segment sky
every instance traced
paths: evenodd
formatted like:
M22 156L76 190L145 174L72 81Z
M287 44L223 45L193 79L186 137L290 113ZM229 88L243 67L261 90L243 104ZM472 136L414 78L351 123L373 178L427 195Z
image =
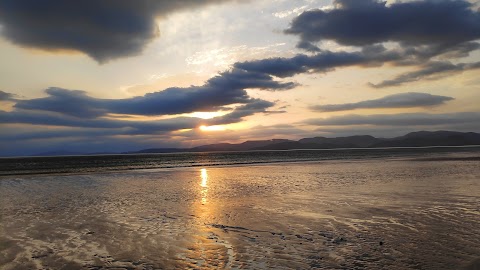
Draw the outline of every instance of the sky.
M81 1L49 0L0 0L0 156L29 155L52 151L67 151L89 153L134 151L147 148L188 147L220 142L239 143L247 140L278 139L297 139L316 136L333 137L365 134L380 137L393 137L420 130L480 131L480 1L452 0L379 1L375 0L183 0L85 0Z

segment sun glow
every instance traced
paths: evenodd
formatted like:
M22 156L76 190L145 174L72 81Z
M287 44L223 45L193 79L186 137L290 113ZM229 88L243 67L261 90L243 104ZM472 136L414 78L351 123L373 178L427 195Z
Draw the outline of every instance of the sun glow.
M225 127L223 126L207 126L203 125L198 128L202 131L221 131L225 130Z
M210 119L215 117L220 116L225 114L225 112L193 112L195 113L191 113L190 116L193 117L204 119Z

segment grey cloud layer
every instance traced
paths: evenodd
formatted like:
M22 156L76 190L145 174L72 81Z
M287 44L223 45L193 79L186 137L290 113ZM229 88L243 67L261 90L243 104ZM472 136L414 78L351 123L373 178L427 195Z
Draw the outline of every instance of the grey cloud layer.
M299 35L301 39L300 47L312 50L313 43L326 40L333 40L342 45L357 46L363 46L390 41L402 43L407 46L432 45L443 47L450 47L460 43L480 39L480 13L472 9L472 4L464 0L452 1L447 0L435 1L428 1L398 2L388 6L383 2L375 0L335 0L334 3L338 8L328 11L316 10L306 11L293 20L290 27L285 32L289 34Z
M0 111L0 123L17 123L39 125L91 128L103 128L118 129L118 134L151 134L198 127L200 125L216 125L240 122L245 117L258 113L273 113L267 109L273 107L275 103L264 100L252 98L247 94L246 89L281 90L289 89L297 85L290 82L279 82L274 80L271 75L236 69L232 69L210 79L203 86L193 86L186 88L170 88L160 91L126 99L101 99L88 96L86 92L77 90L70 90L52 87L46 90L47 97L34 99L16 100L13 112ZM237 105L232 111L224 115L207 120L190 117L175 117L167 119L146 121L133 119L129 120L120 120L109 116L114 115L122 115L157 116L176 115L198 111L232 110L225 106ZM5 93L6 98L10 97Z
M335 0L336 8L330 11L314 10L304 12L294 19L286 33L297 35L301 38L299 46L310 51L315 51L316 55L300 55L290 58L274 58L234 64L238 70L259 76L271 75L281 77L289 77L299 73L332 71L336 68L352 66L380 66L385 63L418 66L417 71L400 75L396 78L370 85L378 88L398 85L426 78L439 78L446 75L446 67L457 72L477 68L477 63L452 64L446 61L429 63L431 58L441 55L445 58L456 58L468 56L470 52L480 49L480 45L476 40L480 38L480 12L471 9L472 5L464 0L452 1L417 1L405 3L395 3L389 6L375 0ZM73 4L67 1L53 0L44 1L22 0L0 0L0 22L3 28L3 35L12 41L24 46L30 46L48 49L70 49L82 51L100 61L139 53L148 42L157 35L154 20L155 16L164 16L177 10L203 5L222 2L227 0L181 1L151 0L141 0L133 2L128 0L109 0L100 2L91 0L78 1ZM333 40L339 43L351 46L361 46L360 50L352 52L332 52L319 49L312 43L325 40ZM388 50L380 44L389 41L399 42L400 48ZM121 104L122 109L127 110L128 106ZM145 102L139 98L136 102Z
M268 74L279 77L290 77L298 74L310 72L320 73L331 71L338 67L359 66L378 66L387 62L398 61L409 57L404 52L398 51L389 51L380 45L374 46L367 46L356 52L340 52L322 51L314 55L306 55L300 54L290 58L281 58L281 57L257 60L238 63L234 65L237 68L247 70L252 72L256 72Z
M406 83L418 81L425 79L431 80L440 77L447 75L480 68L480 62L470 63L465 63L453 64L449 62L430 62L422 66L421 66L419 70L402 74L392 79L385 80L377 84L370 83L370 86L377 88L382 88L387 87L398 86Z
M155 23L155 18L165 16L176 11L204 5L223 2L228 0L178 0L174 1L166 0L104 0L100 1L94 0L71 1L59 0L0 0L0 23L3 27L2 34L11 41L22 46L51 50L73 50L83 52L101 63L111 59L139 54L148 43L160 34Z
M317 105L309 107L314 111L326 112L345 111L359 109L391 108L402 108L425 107L441 105L448 101L452 100L455 98L444 96L434 95L423 93L410 92L408 93L403 93L386 96L378 99L361 101L362 102L339 104Z
M253 88L267 90L284 90L293 88L296 84L289 82L284 83L275 81L270 75L234 69L209 79L203 86L193 86L186 88L170 88L141 96L125 99L99 99L90 97L83 91L75 91L58 88L50 88L46 90L48 97L42 98L18 101L14 108L26 110L37 110L55 112L71 116L86 118L93 118L109 114L123 114L151 116L156 115L171 115L201 111L216 111L226 105L237 104L247 104L255 101L248 96L246 89Z
M0 90L0 101L11 101L15 100L16 95L15 95L11 93L5 92Z
M377 88L396 86L406 83L426 79L438 79L450 74L478 68L478 63L467 63L453 64L445 59L456 59L468 56L472 52L480 49L480 11L474 9L472 4L464 0L445 0L435 1L431 0L404 2L398 2L387 6L385 2L374 0L334 0L335 9L326 11L320 10L305 11L294 19L285 33L299 36L300 40L297 47L318 54L314 56L303 56L312 60L316 59L328 64L320 69L313 67L313 71L325 72L330 68L352 65L365 65L372 61L389 62L394 65L402 65L417 66L417 71L402 74L393 79L370 85ZM339 44L354 47L359 47L363 49L356 53L344 53L338 52L327 61L318 59L319 54L323 56L329 54L315 44L328 40L333 41ZM382 59L378 54L386 54L386 51L376 51L369 55L365 55L365 49L374 47L387 42L394 42L398 45L398 49L390 49L390 53L397 59ZM291 66L298 67L298 59L291 59ZM277 60L277 69L284 64ZM268 63L255 63L257 67ZM435 59L441 57L442 61ZM303 67L313 66L308 64Z
M369 82L370 87L379 88L398 86L407 83L419 81L425 79L431 80L441 78L445 76L470 70L474 70L480 68L480 62L454 64L448 61L419 61L418 54L412 53L411 49L387 49L381 45L364 46L361 50L350 52L335 52L324 50L312 55L300 54L290 58L285 58L281 57L264 59L235 63L235 68L246 70L252 72L267 74L283 78L305 73L325 73L333 71L338 68L352 66L367 67L377 67L387 64L402 66L408 65L415 66L418 70L401 74L394 78L382 81L376 84Z
M433 114L421 113L382 114L368 115L356 115L354 114L350 115L338 116L328 118L310 119L303 122L304 124L319 126L357 126L361 125L382 126L405 126L409 127L414 126L429 126L448 125L451 127L457 125L472 124L476 125L476 129L480 129L480 125L478 119L480 119L480 113L476 112L463 112L461 113Z
M0 123L7 124L26 124L44 126L53 126L92 129L109 129L113 132L103 132L107 135L144 135L166 133L177 130L195 128L201 125L217 125L234 123L242 121L243 118L257 113L266 113L268 108L274 106L274 103L258 99L252 99L248 104L236 107L233 111L225 115L206 120L193 117L175 117L166 119L154 120L127 120L107 118L100 118L86 119L63 114L42 111L28 110L17 110L9 112L0 110ZM67 134L71 135L73 134L64 132L57 135ZM52 136L52 133L48 133Z

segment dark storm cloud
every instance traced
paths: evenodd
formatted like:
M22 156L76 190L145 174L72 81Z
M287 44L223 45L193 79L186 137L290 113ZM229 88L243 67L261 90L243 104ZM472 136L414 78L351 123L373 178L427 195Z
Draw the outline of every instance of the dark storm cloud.
M257 101L250 98L245 89L253 88L267 90L284 90L293 88L295 84L289 82L285 83L274 81L271 75L234 69L209 79L203 86L193 86L185 88L169 88L161 91L126 99L101 99L90 97L84 91L50 88L46 90L48 97L18 101L14 108L26 110L33 110L54 112L76 117L87 118L94 118L108 114L123 114L151 116L156 115L170 115L186 113L197 111L216 111L227 105L236 104L246 104Z
M418 81L425 79L435 79L439 78L456 73L462 72L467 70L480 69L480 62L471 63L467 63L453 64L449 62L430 62L420 67L419 70L402 74L398 76L393 79L385 80L377 84L370 83L369 85L375 88L380 88L396 86L411 82Z
M431 114L423 113L412 113L390 114L360 115L351 115L337 116L328 118L310 119L303 122L304 124L320 126L359 126L363 125L374 126L429 126L448 125L451 130L455 125L474 124L479 128L478 120L480 116L480 113L476 112L463 112L461 113Z
M453 100L454 98L445 96L433 95L425 93L408 92L410 93L403 93L390 95L379 99L369 100L353 103L338 104L318 105L309 107L314 111L326 112L345 111L359 109L389 108L402 108L425 107L441 105L448 101Z
M98 61L102 62L121 57L136 55L140 53L148 43L160 34L154 18L167 16L173 12L186 9L216 3L224 2L228 0L179 0L175 1L167 0L84 0L80 1L50 0L0 0L0 25L2 25L2 35L12 42L21 46L37 48L48 50L71 50L83 52Z
M251 72L255 72L267 74L279 77L290 77L298 74L311 72L316 73L329 72L339 67L358 66L379 66L386 62L404 60L407 56L398 51L389 51L379 44L375 46L365 46L361 51L351 52L339 52L323 51L314 55L306 55L300 54L290 58L282 58L280 57L236 63L234 66L239 69L243 69Z
M354 46L363 46L386 42L397 42L406 46L420 46L424 45L448 48L466 42L475 40L480 38L480 11L472 9L472 4L463 0L451 1L447 0L435 1L427 1L398 2L387 6L385 2L374 0L335 0L334 4L336 8L328 11L316 10L305 11L293 20L289 28L284 32L290 34L297 35L301 38L300 47L311 50L315 43L320 41L331 40L343 45Z

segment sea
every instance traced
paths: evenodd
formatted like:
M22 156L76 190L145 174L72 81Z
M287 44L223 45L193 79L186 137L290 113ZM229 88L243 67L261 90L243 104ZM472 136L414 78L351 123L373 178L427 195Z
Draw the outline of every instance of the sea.
M124 170L201 167L264 164L288 162L311 162L329 160L352 160L426 158L459 158L480 152L480 146L458 147L416 147L378 148L363 148L292 150L252 151L226 152L197 152L175 153L140 154L83 155L77 156L18 157L0 158L0 176L38 174L55 174L101 172Z
M435 147L431 148L398 148L192 153L0 158L0 269L263 269L418 269L441 270L454 269L471 270L480 268L480 147Z

